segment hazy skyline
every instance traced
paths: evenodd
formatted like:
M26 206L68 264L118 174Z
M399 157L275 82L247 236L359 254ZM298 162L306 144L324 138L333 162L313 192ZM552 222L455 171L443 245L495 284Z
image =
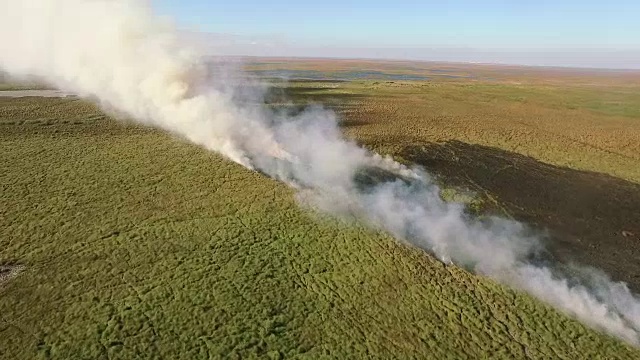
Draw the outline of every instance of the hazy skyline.
M178 3L167 0L152 0L160 14L171 16L182 29L208 33L205 43L224 55L337 57L348 57L505 63L532 65L622 68L640 68L640 27L636 18L640 11L640 3L632 1L559 1L515 2L497 0L480 2L465 0L442 2L410 1L402 0L391 3L378 1L328 1L313 3L279 0L264 3L259 1L239 0L224 4L215 4L202 0L184 0Z

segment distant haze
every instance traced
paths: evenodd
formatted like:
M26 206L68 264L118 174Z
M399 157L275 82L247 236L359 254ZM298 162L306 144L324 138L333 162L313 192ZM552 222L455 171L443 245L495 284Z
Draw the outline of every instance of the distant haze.
M237 36L222 34L187 32L186 36L197 44L203 51L218 55L241 56L276 57L346 58L431 61L502 64L536 66L552 66L586 68L621 69L640 69L640 49L566 49L549 48L545 49L481 49L462 47L385 47L307 46L282 39Z
M284 57L318 57L395 59L490 63L551 66L640 69L640 23L637 19L640 12L640 3L636 0L593 1L566 0L560 1L455 0L451 1L381 0L325 0L321 2L311 2L288 0L273 0L268 2L253 0L236 0L228 2L213 2L202 0L150 0L160 13L175 20L179 28L204 33L211 41L209 46L218 46L218 53Z

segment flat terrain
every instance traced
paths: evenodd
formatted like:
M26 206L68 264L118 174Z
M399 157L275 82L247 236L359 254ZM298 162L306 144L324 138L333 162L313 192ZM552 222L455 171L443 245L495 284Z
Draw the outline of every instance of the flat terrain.
M76 98L0 98L0 275L0 358L314 358L498 358L631 359L640 357L639 351L591 330L527 296L452 266L445 266L420 251L401 244L386 235L297 207L292 189L162 132L113 120L91 105ZM322 102L342 113L345 133L366 146L435 171L446 186L475 190L482 211L499 212L548 229L555 255L595 265L637 286L640 203L638 87L608 77L595 85L581 85L555 74L548 84L541 74L529 83L525 68L519 84L471 82L467 79L412 80L301 81L277 85L268 98L275 103L287 97L299 103ZM281 65L255 65L277 69Z
M285 86L283 98L292 97L302 103L316 102L330 105L342 114L346 134L365 146L413 164L419 164L439 176L443 185L473 190L480 198L485 209L523 221L549 234L547 241L555 256L565 261L591 265L604 270L618 280L627 282L636 291L640 291L640 145L640 83L622 80L589 78L581 85L569 75L565 80L554 69L552 74L541 73L531 81L523 74L518 84L457 81L426 82L422 81L299 81Z
M23 90L0 90L0 97L10 97L14 98L23 97L62 97L71 96L71 94L56 90L37 90L25 89Z

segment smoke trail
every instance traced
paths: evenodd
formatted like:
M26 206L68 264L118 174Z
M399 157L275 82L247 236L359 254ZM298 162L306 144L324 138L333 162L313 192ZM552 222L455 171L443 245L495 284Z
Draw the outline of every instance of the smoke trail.
M202 56L183 45L170 23L155 17L146 2L133 0L2 0L0 10L0 67L18 75L37 75L67 91L98 99L104 107L123 112L140 121L172 132L243 165L263 172L299 188L301 198L330 213L355 215L363 221L433 253L444 261L449 261L525 291L595 328L606 332L636 346L640 346L640 300L629 291L625 284L613 282L601 274L585 274L582 282L530 261L540 249L537 239L528 235L525 227L517 222L496 218L480 221L466 215L462 206L444 202L431 178L419 169L412 169L367 151L342 138L333 113L318 109L309 109L293 117L252 105L258 99L242 79L225 71L213 69Z

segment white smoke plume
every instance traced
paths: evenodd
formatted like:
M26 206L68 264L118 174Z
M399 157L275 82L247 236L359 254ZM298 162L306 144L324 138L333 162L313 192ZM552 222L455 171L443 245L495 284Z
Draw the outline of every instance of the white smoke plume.
M449 261L527 292L592 327L606 332L636 346L640 346L640 301L624 284L612 282L604 275L590 274L581 282L531 261L540 248L536 238L528 235L525 227L517 222L496 218L480 221L466 215L461 205L443 202L439 190L427 174L418 169L407 168L389 159L371 153L342 137L333 113L317 109L309 109L295 116L274 112L255 105L259 99L244 85L247 81L229 72L213 69L209 60L183 44L171 23L154 15L149 2L133 0L0 0L0 68L18 76L35 75L64 90L98 100L104 107L125 113L141 122L167 130L243 165L284 181L300 189L300 195L320 208L335 214L350 214L375 227L383 229L434 254L444 261Z

